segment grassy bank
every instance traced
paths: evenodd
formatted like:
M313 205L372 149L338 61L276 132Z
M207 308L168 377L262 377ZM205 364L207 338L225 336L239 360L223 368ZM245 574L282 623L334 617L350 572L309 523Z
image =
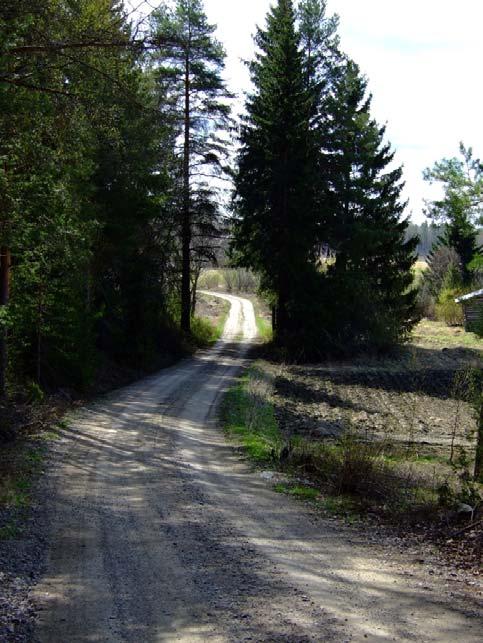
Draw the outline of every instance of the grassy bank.
M24 522L32 502L32 497L36 482L44 467L50 441L57 439L58 431L67 429L67 423L60 418L65 411L65 403L56 404L52 399L47 401L28 410L25 415L25 423L19 423L16 429L15 439L0 444L0 540L14 538L21 534Z
M222 422L227 435L241 446L249 459L256 464L282 473L284 480L274 487L278 491L316 503L323 510L348 517L377 516L378 520L392 524L438 524L456 519L459 505L463 502L477 508L480 502L481 485L474 484L467 478L464 458L455 458L451 463L447 457L422 455L412 446L385 440L369 439L358 431L356 426L348 424L338 437L327 439L296 429L297 419L292 413L292 430L288 429L285 421L281 427L278 417L284 411L276 394L276 382L279 378L268 363L258 361L225 397L222 412Z
M221 415L224 429L228 436L240 444L251 459L258 464L276 463L280 458L280 453L283 442L275 416L274 409L269 399L273 385L270 377L261 369L254 366L240 380L239 384L226 394L221 410Z
M206 347L212 345L221 338L230 309L230 303L220 298L204 294L199 294L197 308L197 313L192 322L191 330L194 343L198 347Z

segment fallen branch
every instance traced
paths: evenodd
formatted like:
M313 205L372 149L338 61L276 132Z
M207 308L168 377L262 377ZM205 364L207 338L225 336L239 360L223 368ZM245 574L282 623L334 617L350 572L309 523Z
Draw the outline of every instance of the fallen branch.
M483 519L478 520L478 521L471 523L463 528L452 534L452 537L455 537L473 528L474 527L479 525L483 523Z

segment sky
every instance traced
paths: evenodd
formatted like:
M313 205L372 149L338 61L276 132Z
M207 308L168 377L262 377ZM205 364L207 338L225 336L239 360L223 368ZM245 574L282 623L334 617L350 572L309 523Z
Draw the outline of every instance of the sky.
M457 156L460 141L473 148L476 156L483 157L483 126L482 121L483 87L481 80L481 64L483 60L483 0L397 0L328 0L328 16L336 12L340 18L341 48L356 62L367 77L373 98L372 113L379 123L387 125L386 136L396 150L396 162L404 167L405 195L409 202L407 213L416 222L423 221L424 198L436 197L437 192L421 179L423 170L441 158ZM254 49L252 36L257 25L263 25L272 0L204 0L208 21L218 25L217 38L223 42L227 53L226 78L231 90L242 95L250 86L247 72L241 60L252 58ZM126 0L127 4L139 4L139 0ZM159 0L148 0L155 7Z

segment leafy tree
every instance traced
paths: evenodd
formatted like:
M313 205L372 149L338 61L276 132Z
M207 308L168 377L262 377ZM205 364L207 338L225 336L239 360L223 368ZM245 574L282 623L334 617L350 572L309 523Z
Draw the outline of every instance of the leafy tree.
M470 263L479 250L476 240L477 236L477 225L481 225L483 218L483 166L480 160L473 157L473 152L471 148L466 148L461 142L460 147L461 158L444 159L438 162L431 168L426 169L424 173L424 179L430 183L441 183L444 193L441 199L428 203L428 215L432 220L446 225L440 240L441 243L455 249L459 256L462 264L464 282L468 284L471 280Z
M28 86L0 82L1 126L2 134L0 148L3 172L2 191L3 243L10 247L14 258L12 273L12 293L8 314L12 347L11 361L19 372L21 364L26 373L40 380L45 366L54 371L70 352L71 365L80 355L81 343L74 352L67 348L69 334L78 331L85 318L83 284L78 275L84 273L93 228L84 216L83 207L91 194L87 183L93 164L83 155L89 144L88 127L84 111L64 94L67 72L63 65L34 56L23 60L19 68L29 79ZM47 1L40 9L24 1L15 7L6 7L8 20L0 23L0 40L5 47L11 42L31 42L40 33L60 37L57 17L65 7ZM19 64L18 60L7 55L2 47L0 66L7 71ZM79 336L89 337L88 322ZM85 362L88 355L87 349L82 356Z
M299 37L296 30L294 4L289 0L280 0L267 15L266 29L258 31L255 41L259 51L250 66L254 92L248 96L246 107L247 115L242 125L240 141L239 168L235 181L236 189L235 204L237 216L234 247L240 265L254 270L261 274L262 287L271 294L275 313L275 338L282 342L300 328L296 307L307 272L313 270L314 241L316 230L313 202L315 152L310 131L310 124L313 108L312 96L306 85Z
M216 235L217 206L218 198L213 178L222 175L227 144L221 133L229 127L229 108L227 100L230 96L221 77L224 65L225 54L221 45L214 37L215 26L208 24L201 0L177 0L173 11L167 4L163 4L153 13L152 26L157 38L175 43L161 49L153 56L157 67L158 91L164 103L163 110L166 118L171 121L179 136L180 150L179 186L181 197L178 203L180 214L181 276L181 326L184 331L190 331L191 313L191 270L193 254L198 252L200 240ZM200 253L205 252L205 245Z

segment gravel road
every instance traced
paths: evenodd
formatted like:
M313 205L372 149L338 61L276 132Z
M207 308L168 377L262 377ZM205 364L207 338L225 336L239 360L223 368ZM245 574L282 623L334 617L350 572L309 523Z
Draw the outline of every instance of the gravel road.
M48 554L34 597L38 612L36 639L45 643L199 641L405 641L481 641L482 621L476 606L448 600L442 579L428 579L404 552L398 557L354 531L317 516L308 507L277 493L227 444L217 424L216 411L222 394L246 363L246 350L257 334L252 303L239 297L218 294L232 304L223 339L214 347L152 377L118 391L72 416L44 482L45 489Z

